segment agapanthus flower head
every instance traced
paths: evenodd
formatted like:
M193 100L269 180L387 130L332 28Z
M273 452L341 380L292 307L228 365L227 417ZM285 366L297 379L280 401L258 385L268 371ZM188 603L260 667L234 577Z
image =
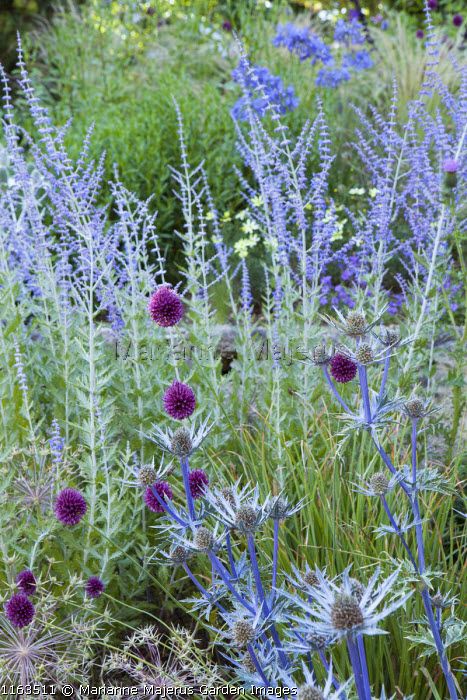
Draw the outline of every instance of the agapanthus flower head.
M161 285L151 296L148 305L148 310L153 321L158 325L162 327L170 327L175 325L180 321L184 314L184 305L179 295L170 287L166 285Z
M301 27L288 22L286 25L278 25L276 36L273 41L274 46L283 46L299 57L301 61L311 59L312 65L319 61L325 64L332 63L333 59L331 50L323 41L319 36L312 32L306 27Z
M84 497L78 490L71 488L66 488L59 493L56 500L54 509L57 519L63 524L67 526L73 526L79 523L84 516L87 510L87 505Z
M176 380L166 390L163 397L163 403L165 411L173 418L178 420L182 420L192 415L195 409L196 403L195 395L192 389L188 385Z
M346 21L340 18L336 23L334 35L334 40L345 45L357 45L365 43L364 26L358 21L358 17L350 21Z
M417 29L415 35L417 39L423 39L424 37L424 31L421 29Z
M243 619L235 620L231 631L234 644L239 647L243 647L253 642L256 636L255 629L253 625L249 619L245 618Z
M336 353L330 361L330 369L332 377L339 383L348 383L356 376L357 370L357 365L352 359L341 353Z
M23 593L29 596L33 595L36 591L37 585L35 577L32 571L26 568L17 575L16 580L18 587Z
M95 599L101 596L104 591L105 586L101 579L97 576L91 576L87 581L85 587L86 595L90 598Z
M35 608L28 596L24 593L19 593L12 596L5 604L4 608L6 617L14 627L21 628L28 626L33 620L35 613Z
M315 81L317 87L336 89L341 83L349 81L351 77L351 73L347 68L339 67L334 68L330 67L331 68L323 68L318 71Z
M153 512L158 513L164 513L164 508L157 499L155 492L161 499L165 501L173 499L173 492L168 482L164 481L158 481L145 489L144 500L147 507Z
M209 483L209 478L205 471L201 469L197 469L189 472L189 485L191 494L194 499L199 499L205 492Z
M374 64L371 56L368 51L364 50L359 50L344 55L342 61L342 67L345 68L357 71L358 72L372 68Z
M455 14L453 17L453 25L456 27L460 27L463 23L463 19L462 15L458 14Z

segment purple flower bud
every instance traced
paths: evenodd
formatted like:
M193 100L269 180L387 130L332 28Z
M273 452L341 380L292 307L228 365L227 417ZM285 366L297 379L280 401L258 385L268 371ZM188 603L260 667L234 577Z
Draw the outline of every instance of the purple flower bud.
M175 325L180 321L184 314L184 306L178 294L168 286L162 285L151 295L148 305L148 309L151 317L156 324L163 327L170 327Z
M336 353L330 361L330 369L332 377L339 383L346 383L352 380L355 376L357 372L357 365L351 359L340 353Z
M428 0L428 6L430 10L436 10L438 7L438 0Z
M196 403L195 395L192 389L187 385L178 381L174 381L170 387L168 387L164 394L163 399L164 408L168 415L177 420L182 420L188 417L194 412Z
M85 589L87 596L93 599L100 597L106 587L99 577L95 576L91 576L86 583Z
M463 17L459 14L455 14L452 21L453 21L453 25L456 27L460 27L462 25L463 21Z
M209 479L205 471L201 469L190 471L189 476L189 483L191 494L194 499L198 499L202 496L206 489L209 483Z
M28 596L33 595L36 590L36 580L33 573L28 569L27 569L20 572L17 576L16 581L21 591Z
M23 628L31 623L35 614L35 608L25 593L19 593L12 596L6 603L4 607L6 616L13 626L20 628Z
M444 160L443 164L443 168L444 172L449 173L454 173L458 172L459 168L459 164L458 161L452 158L448 158Z
M55 514L58 520L63 524L67 526L73 526L79 523L85 515L87 508L86 502L82 494L77 490L70 488L66 488L60 492L55 503Z
M424 36L424 31L422 29L418 29L416 32L416 38L418 39L422 39Z
M153 490L157 492L158 496L163 500L172 500L173 494L171 487L166 481L159 481L146 489L144 496L144 500L146 505L152 512L163 513L164 509L156 497Z
M233 28L232 24L229 20L225 20L222 25L222 29L227 32L231 32Z

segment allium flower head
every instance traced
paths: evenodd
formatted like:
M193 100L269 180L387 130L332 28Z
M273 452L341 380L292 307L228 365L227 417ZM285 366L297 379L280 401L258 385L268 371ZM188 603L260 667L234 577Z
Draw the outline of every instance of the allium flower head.
M101 579L97 576L91 576L87 581L85 587L86 593L89 598L95 599L101 596L105 588L105 586Z
M428 6L430 10L436 10L438 7L438 0L428 0Z
M444 160L443 164L443 168L444 172L449 173L453 173L458 172L459 168L459 163L456 159L452 158L448 158Z
M146 505L152 512L159 513L165 512L163 507L159 502L154 492L154 490L163 501L172 500L173 496L173 492L167 481L158 481L147 488L144 495L144 500Z
M31 570L27 569L20 572L17 576L16 581L21 591L28 596L34 595L37 587L35 576Z
M35 608L25 593L19 593L14 595L6 602L4 607L6 616L13 626L20 628L28 626L33 620L35 613Z
M423 39L424 35L424 31L421 29L417 29L416 34L416 38L419 39Z
M180 321L184 314L184 306L178 294L172 289L165 285L161 285L151 296L148 305L148 309L151 317L156 324L162 327L170 327L175 325Z
M348 357L341 353L336 353L331 360L330 367L331 374L338 383L348 383L354 378L357 372L357 365Z
M201 469L190 471L189 476L189 481L190 491L193 499L198 499L204 494L209 483L209 479L205 471Z
M463 21L463 17L459 14L455 14L453 17L453 24L455 27L459 27L462 25Z
M177 420L182 420L192 415L195 409L196 401L194 392L189 386L179 381L175 380L170 387L167 388L164 394L163 399L164 408L168 415Z
M67 526L73 526L79 523L85 515L87 508L86 502L82 494L77 490L70 488L66 488L59 493L55 503L55 514L58 520L63 524Z

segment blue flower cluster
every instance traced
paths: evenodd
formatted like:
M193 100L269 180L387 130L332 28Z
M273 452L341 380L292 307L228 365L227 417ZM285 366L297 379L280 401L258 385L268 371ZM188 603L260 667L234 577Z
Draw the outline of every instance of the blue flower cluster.
M277 30L277 34L273 41L273 45L277 47L282 46L298 56L302 62L310 58L313 65L318 61L328 65L333 62L332 52L322 39L312 32L306 27L298 27L290 22L285 25L278 25Z
M370 55L367 51L363 49L344 55L342 62L343 68L352 69L356 71L361 71L369 69L373 66L373 61Z
M232 72L232 79L244 88L244 96L238 99L231 111L232 117L237 120L248 120L248 108L253 110L259 117L263 117L269 109L282 115L289 111L293 111L298 106L299 102L292 86L285 87L280 77L272 75L266 67L258 66L250 66L245 59L241 59L238 66Z
M365 43L365 38L363 30L363 27L358 20L354 19L348 22L340 18L336 23L334 35L334 41L348 46L353 45L360 45Z
M324 68L319 71L316 78L316 84L318 87L335 88L341 83L350 80L351 74L347 68L337 67L339 68Z

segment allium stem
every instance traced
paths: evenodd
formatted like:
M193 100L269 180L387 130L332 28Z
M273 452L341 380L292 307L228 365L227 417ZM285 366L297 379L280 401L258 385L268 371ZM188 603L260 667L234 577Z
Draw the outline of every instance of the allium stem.
M330 388L334 396L339 403L342 407L349 415L353 415L353 413L347 404L342 398L339 393L332 380L326 367L323 365L323 373Z
M406 540L403 534L393 516L390 509L385 496L381 495L381 501L387 516L391 524L404 547L416 572L418 573L418 567L414 557Z
M194 504L192 496L191 491L189 480L189 465L188 458L182 458L180 461L185 491L188 509L191 521L196 519L195 512Z

